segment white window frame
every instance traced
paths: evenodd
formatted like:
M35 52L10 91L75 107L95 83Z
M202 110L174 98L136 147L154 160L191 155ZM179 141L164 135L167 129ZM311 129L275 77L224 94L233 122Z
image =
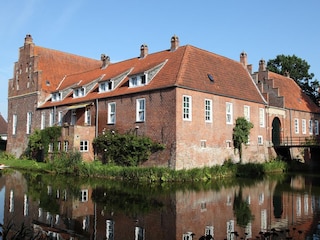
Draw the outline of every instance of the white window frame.
M263 108L259 108L259 126L263 128L265 127L265 109Z
M110 80L111 81L106 81L99 83L99 91L100 93L105 92L112 91L114 88L114 81Z
M49 114L49 125L50 127L54 125L54 112L52 109Z
M144 122L146 118L146 103L145 98L138 98L140 99L136 99L136 122Z
M263 136L262 135L258 135L258 145L263 145Z
M129 80L129 87L134 87L143 86L148 84L148 80L147 82L148 77L146 73L139 75L131 76Z
M248 121L250 121L250 106L246 105L244 105L244 118Z
M51 143L49 143L48 148L48 152L51 153L52 153L54 149L54 145L51 141Z
M191 121L192 119L192 97L187 95L183 95L182 98L182 108L183 120L187 121Z
M13 118L12 123L12 135L16 135L17 131L17 114L13 114L13 117L12 120Z
M80 201L83 202L88 202L89 198L88 192L89 194L88 189L84 189L82 190L81 191L81 197Z
M70 126L71 125L76 125L77 119L76 109L72 109L71 112Z
M63 113L64 112L60 111L58 113L58 126L62 126L63 120Z
M111 102L109 103L108 104L108 124L115 124L116 122L116 104L115 102Z
M69 142L68 141L64 141L64 145L63 148L64 146L64 151L67 152L68 152L69 144Z
M87 140L81 140L80 142L79 151L82 152L88 152L89 150L89 141Z
M314 127L315 131L315 135L319 135L319 121L317 120L313 121L315 122L315 126Z
M211 123L212 121L212 100L210 99L205 99L205 122L207 122Z
M313 133L313 122L310 118L309 123L309 134L312 135Z
M299 134L299 120L300 119L296 118L294 120L294 130L295 134Z
M61 93L59 92L54 92L56 93L52 93L52 102L62 101L61 100Z
M85 125L90 126L91 124L91 109L90 108L86 108L85 111L85 120L84 118Z
M32 112L27 112L27 118L26 129L26 133L29 134L31 133L32 121Z
M226 102L226 124L233 124L233 103L229 102Z
M302 127L302 134L306 134L307 130L306 127L307 129L306 123L306 119L302 119L301 121Z
M45 117L45 112L42 112L41 115L41 123L40 128L42 131L45 127L45 122L46 118L45 120L46 115Z
M84 87L79 87L81 88L77 88L73 90L73 97L76 98L82 97L85 96L86 92Z

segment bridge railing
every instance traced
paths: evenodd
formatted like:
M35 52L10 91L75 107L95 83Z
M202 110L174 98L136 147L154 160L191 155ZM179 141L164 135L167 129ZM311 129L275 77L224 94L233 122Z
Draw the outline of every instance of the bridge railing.
M316 137L285 137L281 139L281 141L280 145L285 146L289 145L290 146L302 146L319 145L320 143L320 139Z

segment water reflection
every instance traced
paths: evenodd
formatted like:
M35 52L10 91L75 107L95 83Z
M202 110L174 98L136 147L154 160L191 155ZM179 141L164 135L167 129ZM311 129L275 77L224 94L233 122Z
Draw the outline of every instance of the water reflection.
M37 235L39 240L48 238L55 239L106 239L110 240L123 239L145 240L150 239L180 239L184 240L205 239L205 235L219 239L318 239L316 235L320 210L320 196L319 179L308 176L290 176L253 182L238 181L234 182L230 180L218 184L214 183L185 185L168 184L153 186L99 180L43 175L36 175L15 171L3 172L0 181L1 187L0 200L0 221L4 223L4 228L12 234L21 231L21 225L26 229L33 231L29 234Z

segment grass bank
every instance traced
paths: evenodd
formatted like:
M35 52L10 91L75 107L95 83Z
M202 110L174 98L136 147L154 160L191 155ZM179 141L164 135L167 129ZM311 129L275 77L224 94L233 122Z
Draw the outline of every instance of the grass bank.
M43 172L53 174L65 174L83 177L88 177L103 178L135 181L158 182L188 182L209 181L222 178L229 177L254 178L260 178L269 173L280 172L287 172L287 165L285 162L277 160L270 161L260 164L256 163L236 164L229 161L220 166L204 167L200 168L177 170L161 167L124 167L112 165L105 165L98 161L95 161L91 163L79 162L75 161L72 163L63 164L63 160L58 164L47 163L24 159L17 159L3 152L0 155L0 163L11 167L10 168L30 171Z

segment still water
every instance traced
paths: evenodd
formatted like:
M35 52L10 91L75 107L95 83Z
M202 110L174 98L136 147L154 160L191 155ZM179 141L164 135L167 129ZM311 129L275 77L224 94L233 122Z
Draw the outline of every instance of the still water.
M139 185L127 182L86 179L78 179L71 177L54 176L33 174L10 170L1 171L0 184L0 222L4 224L3 231L10 229L9 233L21 233L21 229L31 231L27 233L39 237L31 239L97 239L120 240L124 239L141 240L176 240L198 240L210 235L217 239L320 239L316 234L320 215L320 179L314 176L304 175L287 176L283 175L256 181L244 181L227 179L221 182L201 184L169 184L155 185L151 184Z

